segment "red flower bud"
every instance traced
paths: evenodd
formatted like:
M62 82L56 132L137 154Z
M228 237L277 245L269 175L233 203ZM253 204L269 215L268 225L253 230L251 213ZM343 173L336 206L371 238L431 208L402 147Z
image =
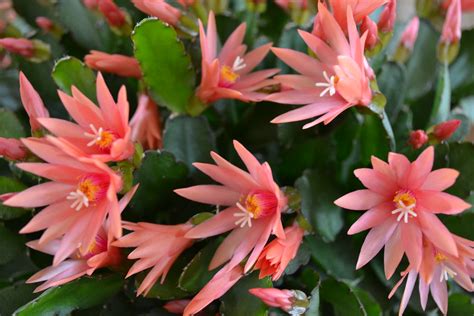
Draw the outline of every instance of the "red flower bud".
M443 122L435 126L434 127L432 135L437 139L435 140L441 141L439 142L449 139L455 132L461 124L461 120L453 119L455 120L451 120Z
M417 149L421 148L428 140L428 135L422 130L411 131L408 143L413 147L411 148Z

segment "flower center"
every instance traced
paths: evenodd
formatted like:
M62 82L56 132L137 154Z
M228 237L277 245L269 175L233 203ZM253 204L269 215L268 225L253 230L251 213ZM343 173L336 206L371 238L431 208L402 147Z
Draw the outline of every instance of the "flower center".
M278 205L278 201L274 194L270 192L262 190L254 190L247 195L242 197L238 203L236 204L240 211L235 213L234 216L240 218L234 223L238 226L243 227L247 225L252 228L252 219L258 219L262 217L268 216L276 211Z
M395 205L396 209L392 211L392 214L399 214L396 221L400 221L403 217L404 222L407 223L410 216L413 217L418 217L415 211L416 205L416 199L412 193L408 191L398 191L393 200Z
M105 237L100 233L98 234L97 234L94 240L86 247L81 246L76 252L75 255L77 259L85 259L87 260L97 255L106 251L107 251L107 241Z
M103 176L91 174L86 176L78 183L76 191L70 192L66 198L67 200L71 200L72 202L70 207L78 211L84 206L87 208L92 202L96 202L104 197L108 186L108 181L104 181Z
M329 77L326 71L323 71L323 75L326 82L319 82L314 85L317 87L324 87L325 89L320 93L320 97L324 97L328 92L330 96L331 96L335 95L336 91L336 89L335 85L338 83L339 79L337 76L333 76Z
M229 87L233 85L237 80L239 77L239 75L233 71L233 69L226 65L221 68L220 75L220 86L225 87Z
M87 133L89 132L84 133L85 136L92 139L87 145L89 147L96 145L97 146L101 149L106 149L110 148L112 144L116 139L117 138L115 134L111 131L105 130L101 127L97 130L94 125L90 123L90 128L92 132L93 133Z
M456 272L445 264L447 257L441 253L437 252L435 256L435 261L442 266L442 270L440 274L440 282L447 281L449 280L449 277L454 278L457 274Z

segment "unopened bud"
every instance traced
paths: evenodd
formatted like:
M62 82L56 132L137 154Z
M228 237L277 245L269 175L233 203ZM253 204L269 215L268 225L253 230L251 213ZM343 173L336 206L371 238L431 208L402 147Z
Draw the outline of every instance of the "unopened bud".
M434 126L432 132L430 133L433 137L435 139L439 142L441 142L447 140L454 134L461 124L461 120L453 119L455 120L451 120L443 122Z
M418 149L428 142L428 135L422 130L411 131L408 143L410 144L413 149Z
M408 24L402 34L400 42L394 57L395 60L401 63L405 63L407 61L411 54L415 45L417 39L419 28L419 19L416 15Z
M461 36L461 0L452 0L449 6L446 17L443 27L441 36L440 41L438 45L438 58L441 62L449 64L456 58L459 52L459 43Z

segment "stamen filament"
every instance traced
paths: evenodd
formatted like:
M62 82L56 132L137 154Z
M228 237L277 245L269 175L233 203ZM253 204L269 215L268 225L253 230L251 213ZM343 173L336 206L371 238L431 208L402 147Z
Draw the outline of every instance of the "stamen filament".
M320 97L322 97L326 95L328 92L330 96L331 96L335 95L336 91L335 85L336 83L336 77L334 76L329 77L326 71L323 71L323 75L326 82L319 82L314 85L317 87L323 87L327 88L325 89L320 93Z

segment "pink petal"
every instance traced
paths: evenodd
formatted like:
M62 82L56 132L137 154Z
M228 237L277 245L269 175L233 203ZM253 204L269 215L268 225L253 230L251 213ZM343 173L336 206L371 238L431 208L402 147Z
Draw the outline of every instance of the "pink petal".
M213 217L198 225L186 233L185 237L194 239L205 238L212 236L218 235L226 232L236 227L235 222L237 218L233 215L238 211L238 207L230 207L218 213L218 214Z
M415 189L420 187L424 183L431 171L433 167L434 157L434 149L431 145L420 154L420 155L411 165L410 173L408 177L408 183L411 189Z
M401 230L399 225L391 237L388 239L384 249L384 269L385 275L387 280L391 278L397 267L401 261L403 257L404 251L403 244L401 238Z
M402 187L407 187L407 180L410 170L411 164L407 158L403 155L390 152L388 158L390 167L392 171L396 178L398 184Z
M456 244L450 232L444 225L437 217L437 216L428 212L420 211L418 214L418 219L420 223L422 231L426 236L436 247L441 249L446 252L454 256L458 256Z
M367 210L374 207L379 204L385 201L386 199L385 197L378 194L370 190L363 189L365 190L359 190L349 193L338 199L334 203L339 207L351 210Z
M232 89L239 90L251 89L254 90L258 90L258 88L256 89L254 87L259 84L266 79L274 75L280 71L279 69L267 69L265 70L257 71L241 77L239 79L232 87ZM266 87L269 84L265 84Z
M323 29L325 35L326 33L327 40L332 48L336 51L338 55L343 55L350 56L351 52L349 44L347 40L343 31L333 16L328 10L325 5L320 2L318 4L318 15L320 19L320 24Z
M426 283L420 278L419 281L419 289L420 301L423 311L426 309L427 301L428 301L429 285Z
M34 232L45 229L56 223L60 222L74 214L76 211L71 208L71 201L65 200L57 203L52 204L42 210L31 219L20 231L20 233L25 234Z
M326 101L331 100L331 97L320 97L321 88L306 88L302 89L285 91L277 93L274 93L265 98L265 100L284 104L301 104L316 103L320 103L322 98Z
M45 163L18 163L16 166L21 169L30 173L32 173L38 176L46 178L57 182L61 182L69 184L77 184L78 180L84 175L84 171L73 168L51 164Z
M235 191L245 193L250 191L257 186L255 182L250 175L246 173L239 169L240 171L235 170L231 171L225 168L224 168L210 164L200 163L194 163L193 165L198 169L210 177L214 180Z
M70 115L78 124L84 128L89 128L90 123L96 127L104 126L103 121L101 116L100 111L90 100L86 103L80 103L74 98L68 95L61 91L58 91L58 94L63 104ZM73 87L72 90L78 90Z
M51 204L65 198L70 192L75 191L75 186L65 184L56 182L47 182L29 188L23 191L16 194L2 204L9 206L24 207L24 208L45 206L46 205Z
M59 119L51 118L40 118L38 120L42 126L49 130L53 134L61 137L65 137L82 138L84 135L84 129L74 123L67 121Z
M224 186L216 185L199 185L191 187L182 189L175 190L175 193L190 200L202 203L214 205L228 206L235 205L239 201L241 194L230 189Z
M211 261L209 266L209 270L213 270L226 262L231 259L237 247L241 244L242 240L246 239L249 232L252 228L246 226L242 228L239 227L233 230L224 240L219 246L214 255Z
M446 281L439 282L439 278L437 278L432 281L430 285L431 294L434 300L442 313L445 315L447 314L448 306L448 294Z
M225 65L232 65L234 61L237 56L236 53L237 48L242 45L246 30L246 24L242 22L232 33L228 38L223 46L219 55L219 60Z
M246 54L243 58L246 65L246 67L239 72L240 75L244 75L247 74L253 70L257 65L259 65L268 53L271 47L272 47L272 43L268 43L263 45L262 45Z
M451 215L458 214L462 212L471 207L472 206L461 199L457 197L444 192L432 191L422 191L416 193L417 203L419 205L426 209L428 212L437 213L447 214Z
M242 161L243 161L247 169L253 178L257 179L258 177L258 171L261 167L260 163L259 162L252 153L251 153L239 142L235 140L233 142L234 147Z
M324 41L317 37L312 34L302 30L298 30L299 34L311 50L317 55L318 59L320 59L323 64L333 65L337 64L337 55L332 48L327 45Z
M276 124L285 123L299 121L308 119L313 118L326 113L342 105L344 101L335 98L329 99L321 98L318 102L307 105L285 113L277 117L270 122L274 123L278 123Z
M381 204L375 207L370 209L366 212L362 214L359 218L350 228L347 235L352 235L371 228L379 225L383 223L386 219L392 215L391 210L393 209L391 201L387 203Z
M423 184L420 189L422 190L435 191L443 191L452 186L455 182L460 173L457 170L446 168L435 170L428 174L427 178Z
M407 282L405 288L400 305L399 316L401 316L406 308L407 305L410 299L416 280L417 276L417 272L415 270L411 270L408 275Z
M392 181L392 179L387 177L383 174L376 171L377 170L366 168L361 169L356 169L354 172L355 176L361 181L364 186L370 190L385 196L392 196L397 189L396 183Z
M323 73L327 68L315 59L303 53L289 49L285 48L272 48L272 50L275 55L289 66L298 72L304 75L315 79L315 83L319 82L324 80Z
M407 223L400 222L401 233L403 245L406 254L409 260L410 264L414 269L418 270L420 266L422 258L422 233L420 229L414 221L413 219Z
M119 132L122 131L121 118L120 114L113 98L100 72L99 72L97 76L96 85L97 93L97 97L105 123L106 127L110 128L113 131Z

